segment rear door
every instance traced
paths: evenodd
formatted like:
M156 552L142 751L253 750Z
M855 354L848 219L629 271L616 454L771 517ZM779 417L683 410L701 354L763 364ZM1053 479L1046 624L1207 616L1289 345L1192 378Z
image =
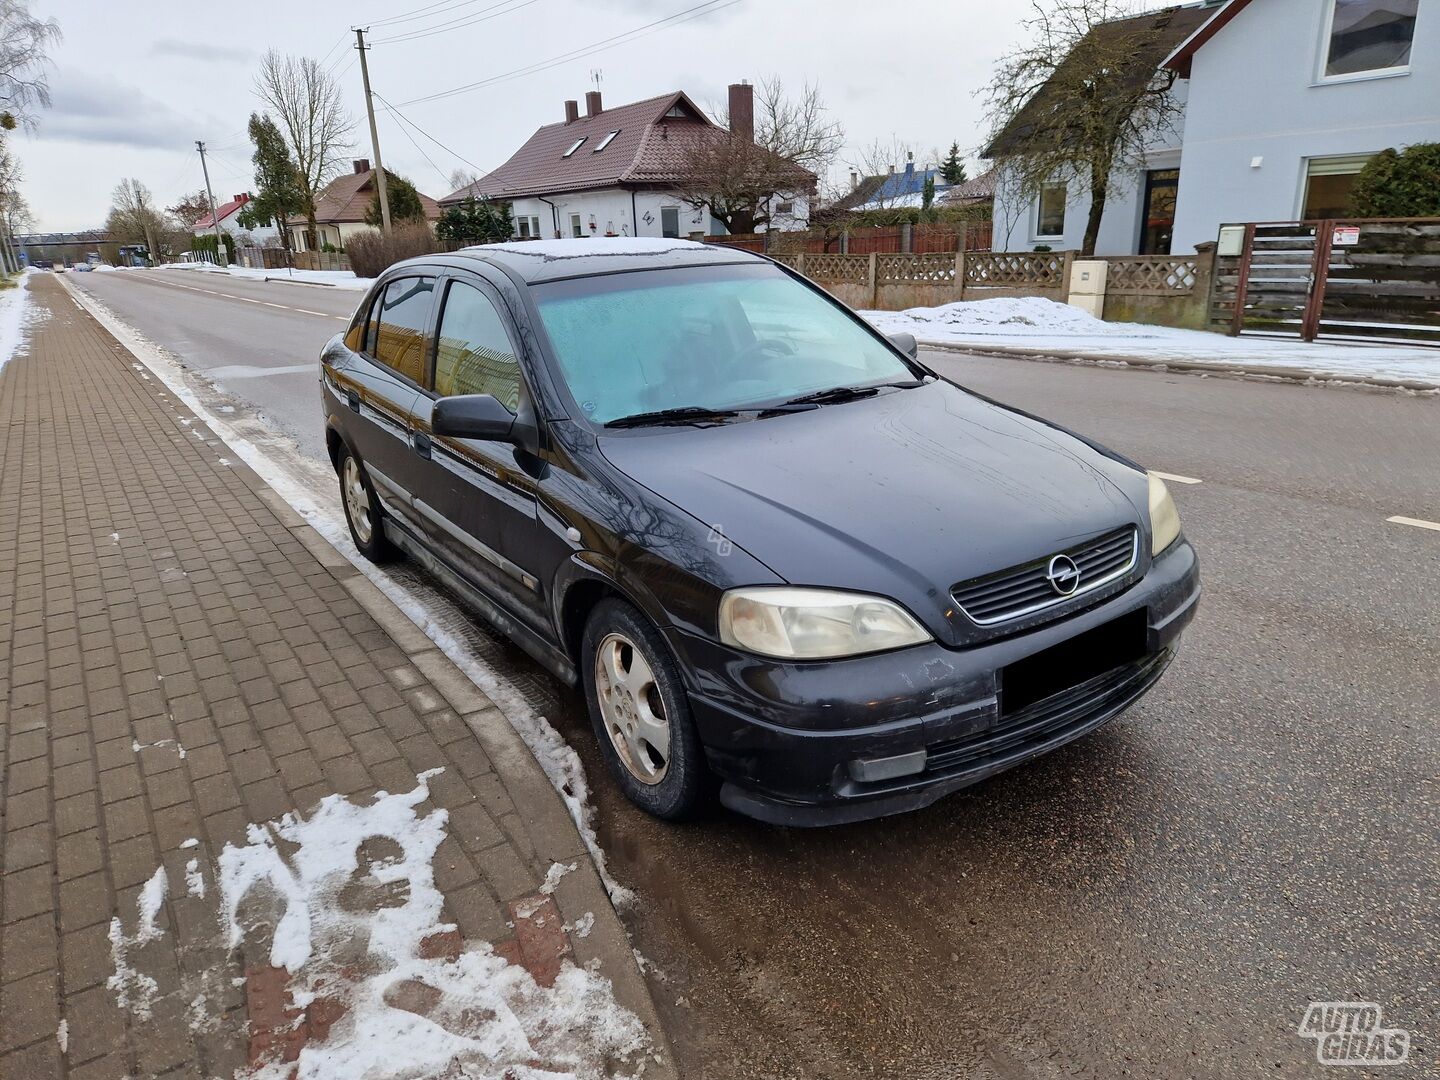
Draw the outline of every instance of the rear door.
M414 446L421 469L415 488L415 507L434 545L477 586L537 629L546 627L537 554L537 488L534 476L520 465L515 445L504 442L434 437L430 423L435 398L488 392L515 412L527 390L522 373L514 324L499 294L479 276L456 273L441 280L442 295L430 383L412 405Z
M387 282L377 294L368 317L359 361L350 373L354 383L341 394L365 421L357 426L356 446L373 484L388 508L413 528L416 524L410 493L415 464L411 448L411 413L424 381L437 278L433 273L399 276Z

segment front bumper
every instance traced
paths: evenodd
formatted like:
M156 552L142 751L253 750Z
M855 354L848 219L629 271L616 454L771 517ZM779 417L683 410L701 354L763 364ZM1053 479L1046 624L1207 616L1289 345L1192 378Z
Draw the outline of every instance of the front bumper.
M751 656L671 627L667 635L687 675L693 715L712 768L722 779L721 801L735 811L776 824L810 826L857 821L915 809L1089 733L1116 716L1153 686L1173 658L1182 631L1196 613L1200 591L1198 559L1184 537L1156 559L1139 583L1092 608L1029 632L968 649L951 649L936 643L878 655L819 663L787 663ZM1006 666L1128 615L1145 623L1144 654L1122 658L1105 672L1002 718L996 676ZM886 780L858 780L853 762L912 754L926 752L924 771Z

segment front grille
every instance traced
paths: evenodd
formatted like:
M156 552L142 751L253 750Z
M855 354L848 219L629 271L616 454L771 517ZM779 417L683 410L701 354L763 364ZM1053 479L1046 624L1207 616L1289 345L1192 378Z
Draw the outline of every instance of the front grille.
M1139 531L1134 526L1128 526L1047 557L958 585L952 591L953 598L965 615L978 625L987 626L1020 618L1070 601L1122 577L1135 567L1138 560ZM1050 564L1057 554L1072 559L1079 571L1079 582L1075 591L1067 595L1058 594L1047 576Z
M926 774L964 772L998 766L1027 756L1049 745L1084 733L1119 712L1157 681L1172 657L1167 651L1121 666L1033 704L1000 721L996 726L982 733L936 743L928 746Z

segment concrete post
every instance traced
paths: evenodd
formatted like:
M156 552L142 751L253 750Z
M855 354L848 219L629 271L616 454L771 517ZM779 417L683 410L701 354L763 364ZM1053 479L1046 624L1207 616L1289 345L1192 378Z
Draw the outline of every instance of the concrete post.
M873 310L878 308L878 254L872 251L869 255L868 270L868 289L871 299L869 307Z

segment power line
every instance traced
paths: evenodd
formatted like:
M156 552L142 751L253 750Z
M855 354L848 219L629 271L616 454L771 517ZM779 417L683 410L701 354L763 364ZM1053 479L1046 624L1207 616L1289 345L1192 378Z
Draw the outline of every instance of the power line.
M384 19L374 21L370 26L381 26L410 21L424 17L428 14L439 14L458 6L464 6L469 3L479 2L479 0L461 0L457 3L453 0L437 0L437 2Z
M664 28L669 28L702 16L715 13L742 0L706 0L701 3L666 17L574 50L476 82L408 100L400 104L404 106L444 99L484 87L542 71L579 58L632 42Z
M377 39L373 44L390 44L418 40L438 34L451 32L513 12L529 6L538 0L524 0L509 7L504 6L515 0L502 0L502 2L480 10L494 13L469 15L452 21L403 33L388 39ZM505 10L495 10L501 7Z
M397 122L397 126L416 150L427 162L433 168L437 175L443 177L448 182L448 176L429 156L410 134L404 123ZM392 113L397 121L406 120L398 112L392 109ZM384 98L377 93L373 93L375 97L384 102Z
M471 167L482 175L487 171L482 168L449 147L421 128L392 105L382 96L378 92L374 95L381 100L389 111L397 118L456 159ZM426 159L434 167L434 162L430 160L427 155ZM441 171L436 166L437 172Z

